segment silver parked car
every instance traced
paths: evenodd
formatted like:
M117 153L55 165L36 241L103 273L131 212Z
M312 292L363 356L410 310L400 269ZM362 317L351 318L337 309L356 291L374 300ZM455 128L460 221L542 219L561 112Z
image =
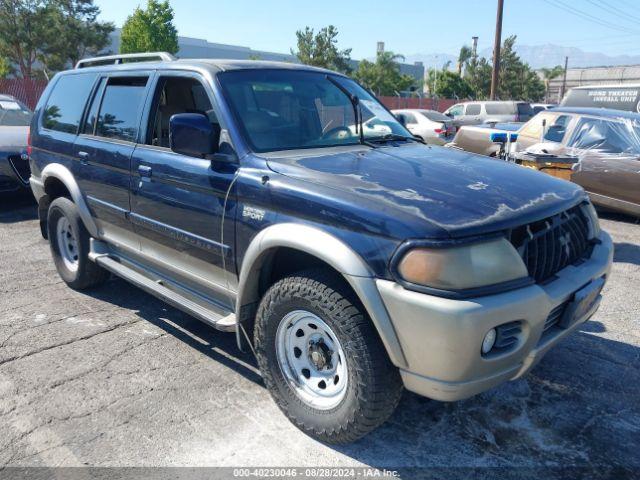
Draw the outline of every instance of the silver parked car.
M455 123L452 119L441 113L433 110L419 109L403 109L399 110L392 110L392 112L398 119L414 136L419 137L428 144L443 145L449 142L454 138L456 131Z
M529 103L520 101L476 101L472 102L466 102L454 105L445 111L444 114L453 119L459 125L476 125L486 123L517 122L526 122L531 119L534 115L533 109Z
M32 113L28 108L15 98L8 95L0 94L0 192L11 192L28 189L30 172L29 164L27 158L27 140Z

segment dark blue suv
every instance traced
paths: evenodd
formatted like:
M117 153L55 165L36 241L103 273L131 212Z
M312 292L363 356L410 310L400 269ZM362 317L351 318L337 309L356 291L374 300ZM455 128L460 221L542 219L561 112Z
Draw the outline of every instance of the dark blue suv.
M136 61L150 58L115 57L56 75L39 102L31 128L31 185L39 204L40 223L60 276L74 289L97 287L112 272L218 329L235 332L240 347L254 351L268 389L281 409L300 429L325 442L350 442L383 423L397 406L403 387L436 400L451 401L467 397L525 374L547 350L595 313L612 259L612 244L581 187L511 164L450 149L424 145L416 139L363 87L341 74L306 66L255 61L177 60L162 57L160 61Z

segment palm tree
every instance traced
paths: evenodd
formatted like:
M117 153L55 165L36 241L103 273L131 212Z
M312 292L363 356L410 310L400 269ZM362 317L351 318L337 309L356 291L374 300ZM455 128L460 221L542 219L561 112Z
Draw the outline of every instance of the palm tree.
M545 101L548 102L549 86L551 80L558 77L563 74L564 70L562 66L558 65L552 68L544 68L540 69L545 87Z
M462 76L462 72L463 68L472 57L473 53L472 49L468 46L465 45L461 47L458 59L457 70L459 76Z

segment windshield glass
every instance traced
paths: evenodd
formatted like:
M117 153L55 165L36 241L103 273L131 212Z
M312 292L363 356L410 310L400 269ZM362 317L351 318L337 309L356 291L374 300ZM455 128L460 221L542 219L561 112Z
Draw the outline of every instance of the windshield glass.
M0 99L0 126L29 126L32 116L32 112L23 105L17 101L12 99Z
M255 151L262 152L291 149L326 147L359 143L353 107L349 97L329 80L325 73L302 71L261 69L223 72L218 75L221 86L240 126ZM359 98L363 116L363 131L366 141L392 134L410 138L410 133L371 95L354 81L335 74L333 78L352 94Z

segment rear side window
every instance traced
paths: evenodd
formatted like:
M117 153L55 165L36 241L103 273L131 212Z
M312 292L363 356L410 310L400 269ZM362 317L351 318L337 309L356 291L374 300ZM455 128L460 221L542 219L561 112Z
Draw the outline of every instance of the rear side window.
M67 133L76 134L78 130L84 108L97 75L88 73L86 74L75 74L62 76L57 82L45 106L42 121L42 125L48 129Z
M134 142L136 140L140 121L140 112L144 97L148 77L112 77L108 81L104 91L96 126L96 135L98 136Z
M513 109L513 104L507 103L486 103L485 106L486 113L490 115L502 115L515 114L514 107Z
M534 112L530 104L528 103L518 103L517 106L519 118L527 120L533 116Z
M480 104L468 104L466 108L466 115L479 115L481 111L481 107Z

